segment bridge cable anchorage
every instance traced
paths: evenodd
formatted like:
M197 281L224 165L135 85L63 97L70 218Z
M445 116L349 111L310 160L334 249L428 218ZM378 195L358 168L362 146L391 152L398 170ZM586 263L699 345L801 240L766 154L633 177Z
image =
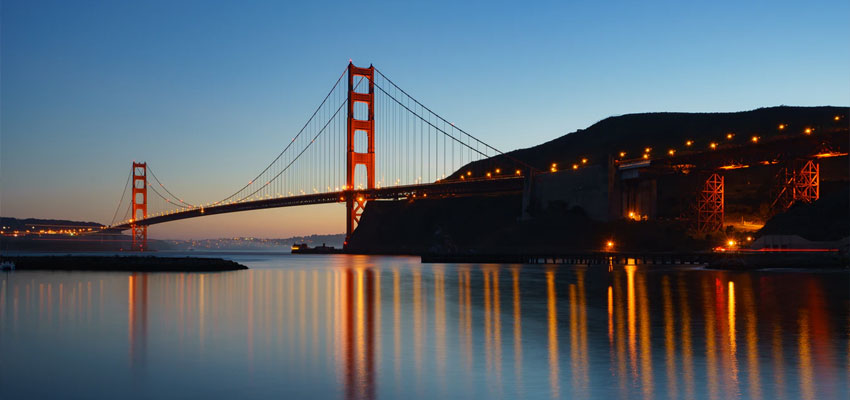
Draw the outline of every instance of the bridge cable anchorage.
M482 144L500 155L528 168L532 171L538 171L538 169L524 162L497 149L460 128L458 127L424 105L401 88L385 75L376 67L375 70L379 75L394 87L417 104L447 124L451 125L455 129L477 142ZM387 93L386 91L379 87L382 92Z
M132 175L132 171L128 175L127 181L126 181L124 189L122 191L122 195L114 214L110 224L110 226L115 225L117 216L119 211L120 211L122 205L128 191L129 185Z
M344 100L339 106L334 113L306 146L279 172L258 189L251 193L241 198L236 202L244 200L254 195L262 190L269 185L269 182L273 181L283 174L286 171L314 144L316 139L322 134L338 114L341 109L347 104L347 100ZM355 89L363 80L361 79Z
M320 104L316 109L308 120L295 136L279 154L276 158L269 163L269 165L247 184L229 196L221 200L212 203L211 205L216 205L227 201L238 195L242 191L249 187L252 183L258 179L273 166L275 162L281 158L291 146L295 143L298 138L310 124L319 112L340 83L347 72L347 68L346 68Z
M156 176L152 170L150 166L149 167L148 165L147 170L158 184L162 187L165 192L173 197L177 201L190 207L196 207L195 205L188 203L184 201L180 198L167 189Z

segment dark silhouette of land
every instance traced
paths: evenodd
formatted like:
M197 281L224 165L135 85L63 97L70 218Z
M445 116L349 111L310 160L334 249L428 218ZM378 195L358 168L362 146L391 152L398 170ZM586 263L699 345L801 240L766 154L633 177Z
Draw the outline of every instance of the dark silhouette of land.
M370 201L348 245L351 251L361 253L436 254L524 254L604 250L608 240L614 241L613 250L656 252L708 251L724 241L725 231L707 235L694 235L686 214L693 211L699 179L685 175L672 178L658 189L658 218L638 223L624 219L606 220L593 217L591 211L564 202L550 201L543 207L533 205L523 210L522 195ZM543 144L472 163L457 171L450 179L456 179L463 174L479 177L498 168L509 172L529 165L546 172L554 162L564 171L584 157L599 167L601 177L609 157L628 151L626 158L639 158L645 147L653 147L653 157L663 157L669 149L704 151L712 141L724 146L747 146L755 135L763 141L802 135L807 127L818 133L846 132L850 107L795 107L781 106L734 113L655 113L633 114L607 118L587 128L570 133ZM764 229L763 234L780 231L817 240L822 237L839 238L850 236L850 224L846 202L850 176L845 157L822 160L821 183L822 200L809 207L793 207L786 215L779 213ZM772 190L777 184L776 175L780 165L727 171L727 219L732 220L748 216L765 221L777 212L771 208ZM685 141L693 141L692 147L686 148ZM833 198L844 198L843 204ZM818 218L806 219L816 213Z
M14 261L16 270L67 270L90 271L129 271L152 272L211 272L247 269L248 268L233 261L215 258L198 258L194 257L174 258L146 256L78 256L67 255L63 256L6 256L0 257L0 261Z

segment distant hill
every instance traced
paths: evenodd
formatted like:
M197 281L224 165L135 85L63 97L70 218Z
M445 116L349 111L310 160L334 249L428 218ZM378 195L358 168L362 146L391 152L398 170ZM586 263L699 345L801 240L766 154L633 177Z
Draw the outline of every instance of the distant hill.
M512 169L518 167L509 157L519 160L541 170L548 170L552 163L557 163L564 169L586 157L590 164L605 164L608 156L626 152L626 158L638 158L645 147L651 147L653 156L665 155L669 149L686 150L685 140L693 140L692 149L706 149L710 142L716 142L721 146L747 143L755 134L765 140L784 135L800 135L807 126L818 132L824 132L847 129L850 118L850 108L829 106L811 107L777 106L749 111L718 113L683 113L671 112L630 114L609 117L594 124L586 129L581 129L536 146L512 151L467 165L458 171L471 171L478 176L496 167ZM732 140L725 139L728 133L735 134ZM780 124L784 125L784 129L779 129ZM451 176L456 178L457 172Z

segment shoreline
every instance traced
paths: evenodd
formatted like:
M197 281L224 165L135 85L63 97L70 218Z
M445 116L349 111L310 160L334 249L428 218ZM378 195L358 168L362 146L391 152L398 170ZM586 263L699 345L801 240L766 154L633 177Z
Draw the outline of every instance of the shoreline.
M27 256L0 256L0 261L12 261L15 265L15 270L94 271L152 272L216 272L244 270L249 268L234 261L218 258L196 257L165 257L132 255L128 256L77 256L67 254L63 255Z

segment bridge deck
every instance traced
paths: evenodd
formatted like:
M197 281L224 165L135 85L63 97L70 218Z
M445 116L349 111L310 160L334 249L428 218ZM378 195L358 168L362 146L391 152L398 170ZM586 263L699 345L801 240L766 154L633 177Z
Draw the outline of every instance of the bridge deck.
M523 187L523 177L512 176L498 178L474 180L453 181L349 191L340 191L265 199L189 209L168 214L150 217L135 223L139 225L151 225L184 219L219 214L261 209L287 207L304 205L337 203L344 202L347 196L362 196L369 200L386 200L420 196L427 197L482 195L494 195L520 193ZM108 230L121 231L132 228L130 222L110 227Z

